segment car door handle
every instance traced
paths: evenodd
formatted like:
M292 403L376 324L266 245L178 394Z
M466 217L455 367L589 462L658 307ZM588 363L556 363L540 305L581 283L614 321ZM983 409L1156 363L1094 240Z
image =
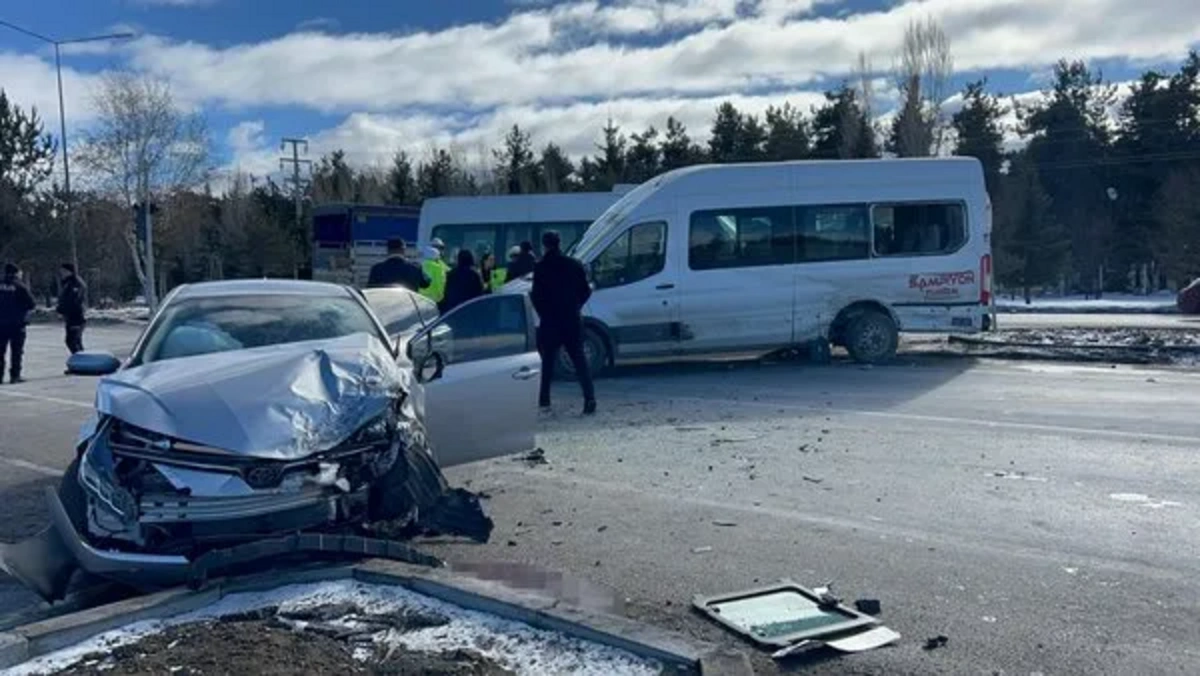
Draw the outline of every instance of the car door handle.
M668 283L664 284L660 284L656 286L656 290L669 290L675 288L675 285L672 283Z
M540 375L540 370L536 368L527 367L523 367L512 374L512 378L519 380L528 380Z

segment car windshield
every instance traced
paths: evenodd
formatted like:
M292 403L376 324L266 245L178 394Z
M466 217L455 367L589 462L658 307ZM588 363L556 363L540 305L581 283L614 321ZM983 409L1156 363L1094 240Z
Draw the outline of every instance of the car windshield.
M334 339L357 333L380 334L367 309L350 297L277 294L262 294L180 299L166 307L146 340L138 362L146 363L189 356L299 342Z
M402 288L372 288L363 291L365 297L391 337L409 332L437 318L438 312L436 305L424 297Z

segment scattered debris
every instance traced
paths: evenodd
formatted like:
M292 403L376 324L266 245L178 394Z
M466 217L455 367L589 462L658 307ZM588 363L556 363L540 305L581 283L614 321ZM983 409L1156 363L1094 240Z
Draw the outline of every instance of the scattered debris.
M717 438L712 441L712 445L743 443L757 440L763 437L761 435L750 435L752 436L735 438L721 437Z
M945 646L948 642L949 638L944 635L938 635L938 636L927 639L923 647L924 650L929 651L935 650Z
M805 481L812 483L819 484L823 482L823 479L819 478L811 477L806 475L801 478Z
M713 525L721 527L735 527L738 525L735 521L721 520L713 520L712 523Z
M545 450L540 447L538 447L533 450L517 458L518 461L524 462L527 466L532 467L549 464L547 459Z
M605 525L603 525L597 528L597 532L603 532L607 530L609 526Z
M705 553L713 551L713 546L700 546L698 547L694 547L691 551L695 554Z
M843 652L857 652L892 643L901 638L899 634L881 625L877 619L845 605L830 593L828 586L811 590L789 580L783 580L776 584L712 597L697 596L693 600L693 606L712 620L762 646L777 649L773 656L777 659L799 652L815 642L830 646ZM823 639L837 636L828 642Z
M854 603L856 609L862 613L873 616L879 616L881 613L881 602L876 599L857 599Z

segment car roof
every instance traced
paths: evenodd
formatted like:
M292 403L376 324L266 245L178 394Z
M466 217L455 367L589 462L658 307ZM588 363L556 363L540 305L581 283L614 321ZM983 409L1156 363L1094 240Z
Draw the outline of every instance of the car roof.
M243 295L292 295L314 297L351 297L351 290L342 285L317 281L278 279L245 279L237 280L206 282L183 285L175 291L174 300Z

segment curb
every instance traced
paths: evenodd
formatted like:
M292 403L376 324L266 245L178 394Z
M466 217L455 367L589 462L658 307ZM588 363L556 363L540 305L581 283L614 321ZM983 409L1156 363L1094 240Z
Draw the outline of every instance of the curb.
M446 569L435 569L375 558L357 565L321 567L295 571L278 571L233 579L216 579L198 591L176 588L31 623L0 633L0 670L78 643L103 632L137 621L168 618L205 607L230 594L268 590L285 585L351 579L370 584L393 585L458 606L625 651L646 659L656 660L678 672L714 676L754 676L748 656L627 618L579 608L552 596L517 588Z

